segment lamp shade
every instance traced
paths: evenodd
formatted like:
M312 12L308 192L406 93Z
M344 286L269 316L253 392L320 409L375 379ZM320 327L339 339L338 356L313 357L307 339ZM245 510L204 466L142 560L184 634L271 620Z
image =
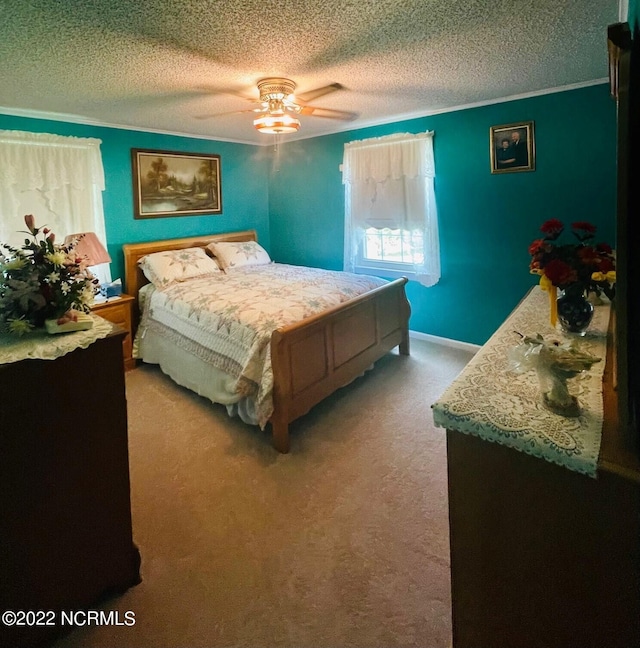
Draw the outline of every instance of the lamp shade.
M296 132L300 127L300 121L287 113L283 114L266 114L254 120L254 127L260 132L268 134L275 134Z
M74 240L76 241L75 250L76 254L81 257L86 257L89 266L93 266L111 262L111 258L109 254L94 232L81 233L69 235L65 237L65 245L71 244Z

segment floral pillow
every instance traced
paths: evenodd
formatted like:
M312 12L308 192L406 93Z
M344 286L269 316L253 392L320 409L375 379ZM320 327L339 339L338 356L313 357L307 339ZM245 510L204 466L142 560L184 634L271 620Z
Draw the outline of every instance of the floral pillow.
M223 270L250 265L264 265L272 262L266 250L255 241L246 241L244 242L212 242L207 247L215 257Z
M149 254L140 259L139 264L147 278L158 288L165 288L175 283L190 279L204 277L219 273L221 271L216 261L209 257L203 248L189 248L178 250L174 250Z

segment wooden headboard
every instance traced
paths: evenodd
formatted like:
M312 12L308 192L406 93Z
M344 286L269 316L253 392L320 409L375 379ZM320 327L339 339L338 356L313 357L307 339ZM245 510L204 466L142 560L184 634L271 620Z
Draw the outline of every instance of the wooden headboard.
M236 232L224 233L185 238L181 238L123 245L125 280L125 292L137 299L140 288L149 282L137 263L145 255L158 252L195 247L205 248L209 243L216 241L232 242L257 241L257 234L255 230L246 230ZM134 308L134 329L137 323L138 309Z

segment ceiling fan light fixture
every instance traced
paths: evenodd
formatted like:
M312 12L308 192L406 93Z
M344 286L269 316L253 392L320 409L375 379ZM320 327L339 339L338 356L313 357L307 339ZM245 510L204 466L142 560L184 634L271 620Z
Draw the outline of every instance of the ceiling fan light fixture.
M259 132L267 134L284 134L296 132L300 127L300 121L287 113L282 114L266 114L256 118L253 122L254 126Z
M281 101L290 97L293 95L296 85L293 81L285 78L275 77L263 79L257 82L259 92L261 101L277 100Z

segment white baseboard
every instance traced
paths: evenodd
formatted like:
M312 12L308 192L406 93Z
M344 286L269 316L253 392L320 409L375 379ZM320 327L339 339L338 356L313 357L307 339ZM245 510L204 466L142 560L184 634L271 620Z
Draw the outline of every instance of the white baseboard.
M481 348L481 345L474 344L442 337L424 333L416 331L410 330L409 333L410 338L423 340L453 348L461 349L475 353Z

